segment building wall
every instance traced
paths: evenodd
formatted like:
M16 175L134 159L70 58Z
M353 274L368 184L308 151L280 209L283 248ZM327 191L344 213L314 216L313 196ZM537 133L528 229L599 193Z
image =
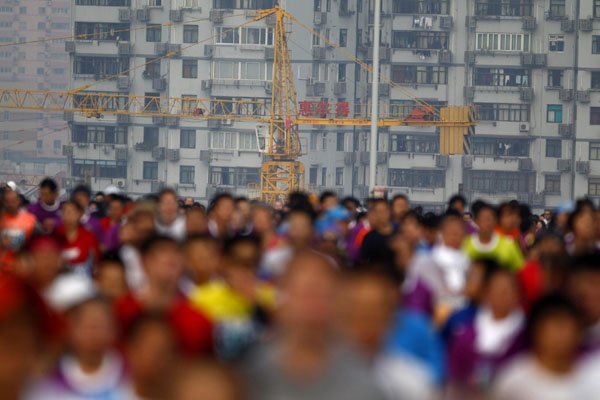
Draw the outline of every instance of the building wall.
M66 170L66 159L62 155L62 146L66 144L67 128L61 113L49 113L21 110L4 110L0 114L0 171L13 179L18 178L22 183L29 184L37 180L32 175L55 175ZM50 41L16 46L5 46L0 48L0 86L7 88L15 88L35 90L65 90L68 86L68 56L64 51L64 44L60 41ZM70 0L60 0L36 1L32 0L0 0L0 43L4 44L9 43L31 41L54 37L63 37L69 34L70 14Z
M377 185L389 186L391 194L406 193L418 204L439 209L451 194L462 190L471 200L480 197L496 200L516 197L537 207L555 207L567 198L600 194L600 185L589 192L590 182L600 175L600 161L588 159L595 152L596 127L589 115L599 96L591 86L598 56L592 53L593 37L600 32L600 22L594 19L593 1L566 1L564 10L555 8L550 16L548 1L522 1L497 8L483 0L414 1L382 0L382 73L429 103L454 105L479 104L482 118L472 137L472 156L439 156L439 132L434 128L395 127L379 131ZM74 144L71 168L87 159L116 162L118 147L127 148L125 179L94 169L73 178L88 180L97 190L116 182L133 195L146 193L163 185L177 185L182 195L205 198L224 188L245 195L248 181L254 182L262 161L261 153L234 141L240 136L250 140L256 125L251 122L235 122L217 127L206 122L180 120L177 126L162 125L146 117L131 117L127 126L127 144ZM133 94L158 93L163 96L225 97L251 99L269 98L266 72L259 79L225 78L217 72L230 61L270 69L265 56L265 45L221 44L212 39L183 50L180 56L160 60L160 79L165 79L164 89L153 89L158 83L140 68L129 73L129 87L120 90L115 79L89 89ZM370 77L345 56L313 38L311 34L292 24L289 43L298 102L329 103L333 113L336 103L364 104L350 112L367 117ZM333 188L341 193L367 197L369 127L329 127L301 126L300 131L307 185L312 189ZM347 33L346 50L353 56L370 63L374 0L319 0L311 2L280 2L294 16L339 45L341 29ZM77 22L127 23L131 27L129 68L157 56L156 43L147 41L146 24L168 24L185 0L133 0L129 6L73 6L73 26ZM214 35L218 27L231 27L249 20L247 16L227 17L221 22L207 19L220 9L228 16L246 11L218 8L232 6L226 1L189 0L181 18L198 27L198 41ZM93 82L98 76L75 73L75 56L118 55L115 37L105 41L75 41L71 59L71 89ZM143 147L144 129L159 127L157 147L179 151L179 160L159 160ZM411 106L409 99L401 90L380 90L381 112L397 112ZM182 23L161 29L161 41L185 47ZM70 125L116 126L116 117L109 116L94 122L75 114ZM195 148L180 148L180 129L195 129ZM185 60L197 60L197 77L187 79L181 76ZM181 183L181 166L194 168L193 184ZM158 162L157 173L144 175L144 162ZM562 81L550 87L549 73L562 70ZM340 83L339 64L346 65L345 88ZM129 21L123 15L121 9L131 9ZM549 113L549 106L557 106L562 111ZM266 20L253 25L268 28ZM148 11L148 22L141 18Z

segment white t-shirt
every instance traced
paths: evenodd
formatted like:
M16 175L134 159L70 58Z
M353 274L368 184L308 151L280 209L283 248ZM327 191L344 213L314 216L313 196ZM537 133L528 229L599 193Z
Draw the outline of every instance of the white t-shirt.
M516 359L505 368L499 375L493 387L494 400L578 400L582 399L581 392L586 390L578 385L580 379L576 370L569 374L565 375L557 375L545 369L530 354Z

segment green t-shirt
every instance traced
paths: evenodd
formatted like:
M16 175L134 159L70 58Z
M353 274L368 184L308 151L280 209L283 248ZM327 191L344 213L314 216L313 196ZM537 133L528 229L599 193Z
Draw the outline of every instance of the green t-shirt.
M516 272L520 270L524 262L522 253L518 245L512 238L495 234L490 242L486 244L481 243L478 236L475 234L468 237L463 244L463 251L469 256L471 260L482 258L489 258L494 260L504 267Z

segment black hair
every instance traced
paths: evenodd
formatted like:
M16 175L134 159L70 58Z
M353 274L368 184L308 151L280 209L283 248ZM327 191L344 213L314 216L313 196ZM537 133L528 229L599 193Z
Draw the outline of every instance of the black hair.
M477 219L477 218L481 212L481 211L486 210L486 209L490 211L496 216L496 208L492 205L488 203L481 200L477 200L477 201L473 203L472 210L474 218Z
M178 242L172 238L167 236L154 235L149 238L143 242L140 248L140 252L142 256L146 255L152 251L157 247L163 245L169 245L178 248L179 246Z
M404 194L398 194L394 195L391 201L392 205L396 200L401 199L409 203L409 197Z
M346 198L345 196L341 202L345 207L348 203L352 203L356 205L357 207L360 206L360 201L356 198L352 196L347 196Z
M414 210L410 210L403 216L402 221L403 224L407 219L415 219L419 225L423 225L423 219L422 215Z
M114 251L109 251L105 253L104 253L101 260L100 265L107 263L115 264L120 265L123 269L125 268L124 263L120 256L118 252Z
M146 312L137 316L126 328L125 342L129 344L135 341L142 330L147 326L152 325L161 326L174 340L174 333L166 315L160 312Z
M337 200L337 196L334 192L330 191L326 191L322 192L319 198L319 202L322 204L327 198L332 197L336 198Z
M284 216L288 218L292 215L297 214L308 216L307 217L312 221L310 222L314 222L317 216L312 208L308 209L309 208L293 208Z
M566 315L572 317L578 324L582 324L582 315L580 310L573 302L563 295L555 293L552 293L538 300L533 306L530 311L527 322L527 330L530 340L541 322L550 317L558 315Z
M423 217L423 226L427 229L435 229L439 227L440 223L441 220L439 216L432 212L427 212Z
M67 200L63 202L62 201L61 208L65 206L66 205L71 205L75 207L79 212L83 212L84 211L81 205L75 201L71 200Z
M577 200L575 205L575 209L580 209L586 207L588 207L592 209L593 210L595 210L595 206L593 202L590 198L582 198Z
M58 190L58 186L56 182L52 179L48 177L42 180L39 185L40 189L46 188L50 190L51 192L55 192Z
M387 206L389 206L389 204L387 200L383 198L374 198L370 200L369 211L373 209L379 204L384 204Z
M288 207L290 212L297 211L302 211L310 215L311 220L315 220L315 212L313 207L308 197L305 193L299 192L294 192L289 195L288 200Z
M243 243L247 243L252 245L259 249L260 249L261 245L260 239L253 235L236 235L224 241L224 254L228 254L238 245Z
M510 202L506 202L502 203L498 206L497 211L498 218L505 213L520 213L519 203Z
M161 200L163 196L170 194L174 196L177 200L177 193L173 188L169 187L164 187L166 188L162 188L158 193L158 201L160 201Z
M244 196L239 196L235 198L234 201L236 205L242 202L249 202L248 198Z
M186 237L185 241L183 245L185 247L191 246L192 244L197 243L208 243L217 246L220 250L221 246L221 241L220 241L214 237L208 234L194 234Z
M464 205L462 206L466 206L467 203L465 198L463 195L459 194L452 195L448 202L448 207L451 208L455 203L460 202Z
M574 225L575 221L581 214L585 212L587 207L585 205L581 205L578 207L569 215L567 223L567 228L570 232L574 229Z
M439 226L442 226L449 222L456 221L462 223L463 223L463 216L457 211L453 209L448 209L441 217L437 217L439 218Z
M569 271L570 275L571 275L583 272L592 272L600 275L600 255L592 253L589 253L575 258Z
M90 188L86 185L81 184L81 185L76 186L72 193L72 197L74 197L76 194L81 193L85 195L89 198L91 198L91 192Z
M226 192L222 192L217 194L212 198L212 199L209 205L208 210L209 213L216 207L218 206L218 203L225 199L228 200L234 201L234 198L230 193Z
M496 275L497 271L504 269L498 264L498 262L493 259L489 258L481 258L473 260L472 265L478 264L484 266L483 285L487 286L492 277Z
M115 195L111 195L110 200L107 202L110 203L114 201L117 201L124 205L126 204L127 200L127 198L119 194L113 194Z

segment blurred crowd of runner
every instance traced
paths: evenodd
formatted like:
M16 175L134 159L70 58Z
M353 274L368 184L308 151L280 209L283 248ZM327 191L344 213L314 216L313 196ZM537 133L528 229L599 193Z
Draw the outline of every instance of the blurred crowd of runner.
M159 193L132 200L113 186L98 194L80 185L62 200L56 183L48 178L40 184L39 199L31 204L11 181L0 191L0 390L2 399L187 400L439 399L560 400L600 399L600 210L587 198L535 216L527 205L512 200L496 206L479 200L469 204L460 194L451 198L442 216L411 205L408 196L361 201L324 191L319 197L296 192L274 207L221 192L205 205L165 188Z

